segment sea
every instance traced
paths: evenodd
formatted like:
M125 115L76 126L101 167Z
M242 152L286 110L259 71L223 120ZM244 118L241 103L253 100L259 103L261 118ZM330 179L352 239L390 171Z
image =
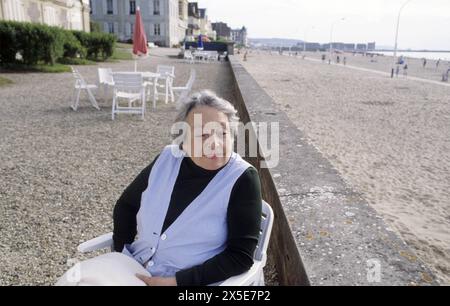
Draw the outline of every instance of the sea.
M398 51L396 56L401 56L413 58L418 58L420 59L425 58L428 60L436 60L441 59L441 61L450 61L450 52L418 52ZM375 51L375 53L382 54L388 56L393 56L394 52L390 51Z

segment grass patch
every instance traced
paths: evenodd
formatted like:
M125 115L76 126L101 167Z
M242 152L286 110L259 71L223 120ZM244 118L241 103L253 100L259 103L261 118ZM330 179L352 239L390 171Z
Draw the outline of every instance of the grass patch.
M0 77L0 86L3 86L8 85L14 83L10 80L2 77Z
M71 72L71 71L70 67L62 64L57 63L54 65L39 64L35 65L13 64L5 64L1 67L1 71L4 72L31 72L52 73L56 73Z
M94 61L86 59L78 58L63 58L58 60L58 63L65 65L95 65L98 64Z
M127 46L127 49L121 48L120 47L115 49L113 55L109 58L105 60L92 60L77 58L63 58L58 60L58 62L53 65L42 64L32 65L26 65L18 63L9 63L0 65L0 72L30 72L53 73L58 73L71 72L69 65L95 65L99 62L114 62L122 60L132 60L133 58L131 52L131 45L125 44L117 44L120 45Z
M116 48L112 56L109 60L132 60L133 58L131 52L127 51L124 51L117 49Z
M133 45L132 44L122 43L116 43L116 48L132 49Z

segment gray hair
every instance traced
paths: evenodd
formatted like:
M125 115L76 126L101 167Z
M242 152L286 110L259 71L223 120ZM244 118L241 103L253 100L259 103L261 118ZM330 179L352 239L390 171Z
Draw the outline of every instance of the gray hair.
M227 117L230 123L230 127L233 138L237 133L237 124L234 124L240 121L237 115L237 111L233 105L228 101L224 99L219 97L213 92L208 90L205 90L194 94L182 103L179 107L179 111L175 119L175 123L180 122L186 122L188 116L191 111L197 107L204 106L212 107L218 111L224 113ZM178 135L173 135L175 139Z

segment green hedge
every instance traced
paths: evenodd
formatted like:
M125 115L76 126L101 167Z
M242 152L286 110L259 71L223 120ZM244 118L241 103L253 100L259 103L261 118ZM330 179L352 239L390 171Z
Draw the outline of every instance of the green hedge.
M64 52L63 57L66 58L75 58L79 57L81 58L85 58L87 53L85 48L73 33L69 31L65 31Z
M115 38L112 34L98 33L89 33L78 31L71 31L56 27L40 24L6 21L0 21L0 63L22 63L28 65L33 65L42 63L54 65L58 59L67 58L88 58L94 60L104 60L112 56L115 44ZM21 58L16 58L16 54L20 54Z
M83 47L87 49L87 58L96 60L97 59L101 59L105 60L113 55L116 39L114 35L96 32L88 33L81 31L73 31L73 33L80 42Z

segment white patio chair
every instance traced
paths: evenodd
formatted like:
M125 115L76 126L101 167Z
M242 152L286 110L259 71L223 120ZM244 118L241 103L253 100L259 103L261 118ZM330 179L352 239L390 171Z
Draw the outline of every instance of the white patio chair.
M114 87L114 83L112 69L108 68L98 68L98 87L102 87L103 89L104 100L106 100L106 97L108 93L108 89Z
M218 52L216 51L208 51L207 61L210 63L215 62L217 62L218 58Z
M173 66L159 65L157 67L157 73L161 75L161 77L156 80L157 83L155 87L154 85L154 91L155 89L154 95L157 97L161 95L165 95L165 102L167 105L169 97L170 94L171 102L174 102L174 94L172 89L173 83L173 81L175 77L175 67ZM158 88L163 88L165 92L164 93L160 93L158 92ZM163 80L163 84L159 84L159 80Z
M114 90L112 108L112 120L116 119L115 118L115 114L120 113L124 113L141 114L142 119L144 119L145 109L145 87L143 83L143 78L141 73L114 73L113 76L114 86ZM122 99L128 101L128 107L120 106L120 100ZM134 106L135 101L140 101L140 105Z
M273 224L274 215L270 205L263 201L262 204L262 215L260 236L257 245L253 258L254 262L251 268L245 273L230 278L220 283L217 283L213 285L226 286L265 286L263 269L267 261L267 251ZM77 250L82 253L86 253L106 248L113 250L113 233L108 233L83 243L78 246Z
M87 84L82 76L77 69L76 69L72 66L70 66L75 80L74 90L72 95L71 108L75 111L76 111L79 105L79 103L81 91L85 90L92 105L92 106L98 110L100 110L100 109L94 96L92 92L92 90L94 90L98 89L97 85L89 84Z
M191 91L196 78L196 72L193 68L190 71L190 76L186 85L181 87L174 87L172 88L174 92L174 93L179 94L179 96L176 103L176 108L178 109L180 108L182 104L184 99L188 96Z
M191 51L189 50L185 50L184 53L184 61L189 63L190 64L194 64L195 60L193 55Z
M225 52L222 53L224 54L219 55L219 61L225 61L226 57L227 57L228 53L226 50Z

